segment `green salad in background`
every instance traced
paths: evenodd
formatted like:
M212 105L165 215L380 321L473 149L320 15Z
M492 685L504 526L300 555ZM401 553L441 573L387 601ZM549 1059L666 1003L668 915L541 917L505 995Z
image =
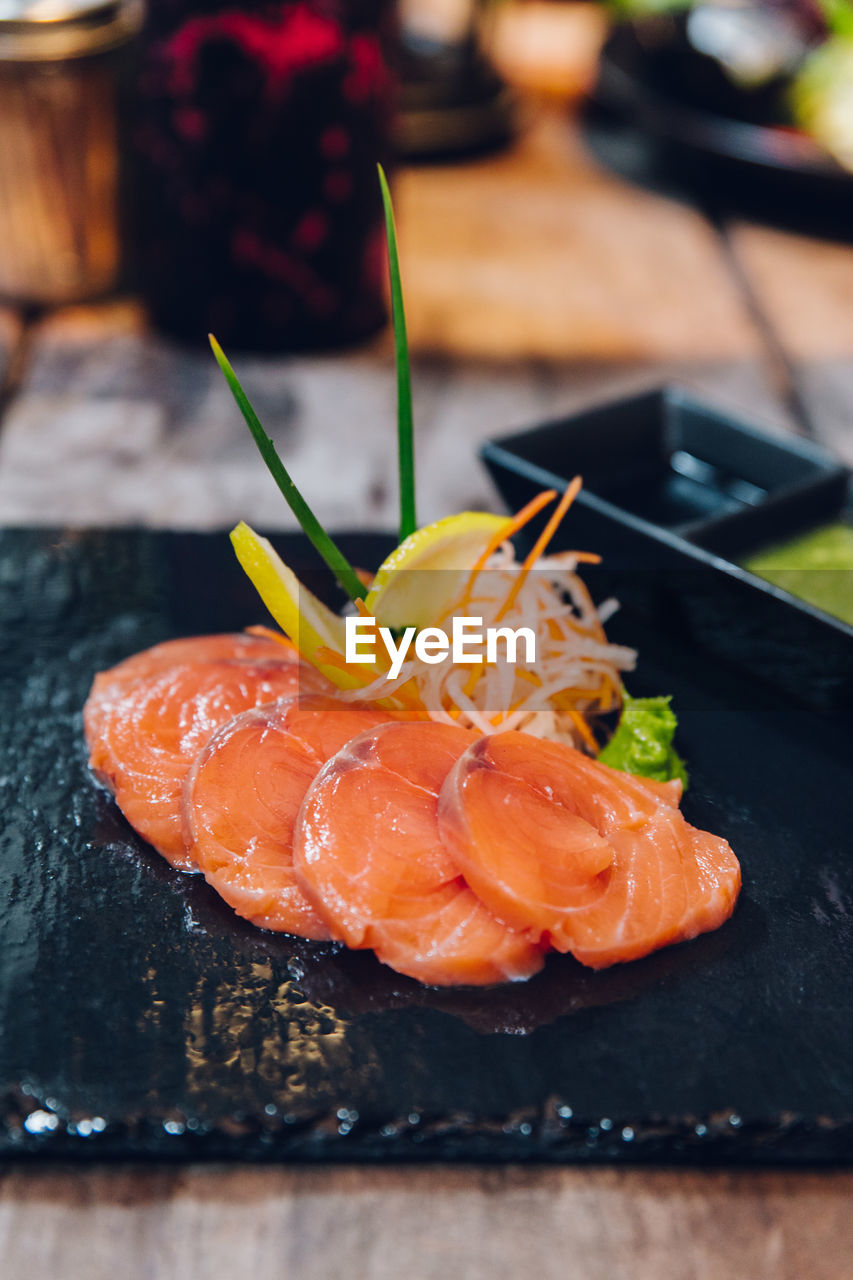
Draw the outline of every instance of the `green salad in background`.
M853 170L853 0L605 0L616 22L633 24L642 34L642 45L651 48L666 47L669 71L680 61L683 70L676 77L691 104L751 122L802 130L846 169ZM698 99L709 94L707 103Z

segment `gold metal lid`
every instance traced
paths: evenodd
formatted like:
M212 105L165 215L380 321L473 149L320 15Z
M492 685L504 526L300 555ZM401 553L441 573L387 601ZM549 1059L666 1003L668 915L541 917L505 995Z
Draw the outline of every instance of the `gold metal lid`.
M0 62L25 62L58 61L105 52L124 43L137 33L143 21L143 0L0 0Z

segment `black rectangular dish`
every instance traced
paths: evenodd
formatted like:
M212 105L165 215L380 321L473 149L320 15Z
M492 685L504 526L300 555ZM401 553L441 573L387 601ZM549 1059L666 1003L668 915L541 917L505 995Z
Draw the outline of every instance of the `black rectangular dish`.
M640 527L665 529L710 549L721 550L723 541L769 539L783 530L820 518L827 510L838 509L846 493L847 471L822 450L796 437L774 437L676 387L667 387L588 409L485 446L484 455L489 465L511 458L515 472L539 481L546 474L582 474L587 491L580 499L581 508L596 497L601 507Z
M598 974L556 955L530 983L486 990L430 990L381 967L372 956L266 934L238 921L199 878L179 875L142 843L88 776L79 714L94 671L161 639L264 621L253 591L236 566L226 536L123 531L11 530L0 533L0 781L4 796L0 859L0 1150L6 1156L221 1158L272 1160L485 1160L843 1163L853 1154L853 1028L848 1012L853 973L853 879L849 812L853 767L845 725L800 707L728 666L701 659L679 628L631 603L630 581L610 634L641 651L633 692L671 692L680 717L679 744L692 771L685 816L728 839L742 861L745 888L733 918L718 932ZM317 590L331 594L301 537L277 539L283 557ZM352 562L373 567L389 546L388 539L362 535L344 540Z
M840 516L850 501L848 471L823 450L796 437L773 437L673 386L594 408L486 443L481 455L509 507L517 508L546 486L561 489L578 473L585 483L559 536L603 555L605 568L594 576L606 591L611 571L639 610L662 617L698 651L729 664L803 705L833 713L853 709L853 627L747 571L735 562L759 547Z

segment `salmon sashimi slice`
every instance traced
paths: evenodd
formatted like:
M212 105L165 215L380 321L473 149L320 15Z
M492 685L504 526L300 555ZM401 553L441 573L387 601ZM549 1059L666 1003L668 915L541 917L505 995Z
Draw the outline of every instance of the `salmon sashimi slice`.
M576 913L571 926L571 951L580 962L595 969L637 959L661 947L690 939L719 927L732 915L741 886L740 866L727 841L691 827L680 812L663 805L644 830L613 833L614 865L599 901Z
M345 701L335 696L319 694L304 694L282 706L283 722L289 732L313 752L320 764L324 763L361 732L399 718L395 713L367 704Z
M542 948L500 922L466 884L438 833L438 791L452 765L477 737L467 730L427 721L387 724L358 736L324 766L305 796L294 840L294 862L298 880L335 937L355 949L373 948L380 962L429 985L484 985L529 977L543 966Z
M633 775L625 775L631 777L633 784L638 784L650 793L652 797L673 808L679 807L683 794L683 782L678 778L662 781L650 778ZM610 767L599 763L600 768Z
M672 803L672 791L660 794L635 778L595 762L574 749L513 731L480 739L462 754L441 787L438 829L472 889L501 920L560 951L570 951L583 963L598 968L637 957L721 925L733 911L740 886L740 867L726 841L691 827Z
M90 765L98 778L114 793L117 804L135 829L178 869L193 869L194 865L185 850L182 826L181 801L184 781L195 757L215 730L241 711L297 693L311 673L302 664L288 660L271 662L218 661L183 664L137 682L119 699L102 708L98 731L90 742Z
M286 636L258 627L254 632L226 633L179 638L163 642L131 656L109 669L96 674L84 710L84 726L87 742L91 744L100 731L100 726L108 708L117 702L135 685L176 667L199 662L237 661L248 662L270 661L295 662L299 660L298 652ZM319 691L328 686L319 673L313 672L311 687Z
M526 981L544 966L544 952L523 935L507 928L487 909L476 895L460 880L444 886L428 898L412 900L410 911L400 911L391 927L386 921L380 944L373 946L378 959L388 967L430 986L489 986L510 981Z
M323 763L356 735L387 720L387 713L327 697L285 700L243 712L217 730L197 756L184 783L184 834L187 853L214 889L241 916L260 927L317 940L330 938L329 931L297 883L293 866L293 837L297 816L305 794Z
M693 936L716 929L733 913L742 883L740 864L727 842L708 832L688 826L695 860L697 893L692 905L693 924L695 928ZM694 866L689 863L691 872Z
M529 931L531 937L565 952L571 946L567 929L576 908L596 901L602 892L601 875L613 864L613 847L589 822L527 782L481 764L475 749L463 757L448 778L440 794L439 832L471 888L501 920L518 931Z
M535 789L547 795L554 795L563 787L571 788L573 796L573 811L601 832L642 827L655 812L664 798L667 804L677 804L681 785L660 784L613 769L564 744L537 738L520 731L508 731L482 738L475 756L479 764L527 782Z

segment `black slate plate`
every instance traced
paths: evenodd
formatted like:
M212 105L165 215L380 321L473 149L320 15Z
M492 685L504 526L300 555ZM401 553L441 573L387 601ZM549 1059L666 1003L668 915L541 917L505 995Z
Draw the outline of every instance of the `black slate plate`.
M370 957L264 934L238 922L201 881L174 873L141 843L87 777L79 711L93 671L168 635L239 626L260 618L251 590L235 567L225 535L13 530L0 534L0 745L2 914L0 918L0 1149L3 1153L198 1158L777 1161L848 1161L853 1147L853 1025L853 875L849 835L853 764L838 725L789 707L679 647L664 625L625 614L612 632L642 647L637 692L666 689L675 693L693 782L685 807L688 818L727 836L743 860L745 887L736 915L721 931L599 975L556 956L530 984L486 991L430 991L383 968ZM374 564L388 541L363 535L346 541L355 562ZM284 556L311 576L304 542L283 538Z

